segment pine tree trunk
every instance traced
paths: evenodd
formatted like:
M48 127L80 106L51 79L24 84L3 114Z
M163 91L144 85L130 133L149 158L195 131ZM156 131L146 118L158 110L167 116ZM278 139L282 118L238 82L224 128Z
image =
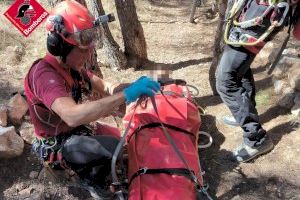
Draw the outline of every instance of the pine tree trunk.
M52 7L53 7L57 4L65 0L47 0L49 5ZM85 6L86 6L86 4L85 0L76 0L76 1Z
M99 37L100 39L98 45L102 50L101 55L100 55L104 65L108 66L112 69L117 70L121 69L125 69L127 65L127 61L125 56L122 51L121 51L119 46L115 41L111 33L107 24L102 24L104 25L100 26ZM96 17L106 14L103 8L101 0L88 0L90 1L86 1L88 7L92 14Z
M147 50L146 43L142 26L138 19L135 5L134 0L115 0L118 16L120 23L124 44L125 50L125 54L131 67L137 68L141 67L147 58Z
M212 63L209 70L209 79L210 85L212 89L214 95L216 95L218 94L216 88L216 73L217 67L219 63L220 57L223 50L223 45L224 47L223 40L223 29L225 16L227 4L227 0L219 0L219 20L218 25L216 29L213 51L213 58Z

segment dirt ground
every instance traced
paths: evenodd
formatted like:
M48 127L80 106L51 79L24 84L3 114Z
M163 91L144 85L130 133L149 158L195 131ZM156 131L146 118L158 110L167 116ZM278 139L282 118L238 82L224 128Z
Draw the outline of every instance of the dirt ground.
M204 14L207 8L198 9L196 13L200 21L196 24L188 23L191 1L179 0L151 0L147 1L137 1L137 8L139 17L142 23L147 43L148 57L156 66L172 68L172 77L184 79L190 84L197 87L199 91L196 101L206 109L206 113L202 118L202 130L210 133L213 138L213 145L209 148L200 151L202 169L206 172L204 178L209 185L211 193L218 199L223 200L231 199L260 200L278 199L300 200L300 165L299 156L300 130L292 122L290 112L276 105L277 98L274 94L272 84L272 77L266 75L265 68L257 60L253 66L257 88L257 106L261 121L275 144L274 150L268 154L260 157L253 162L242 164L236 164L230 161L228 157L233 149L241 142L242 132L241 128L225 126L220 118L230 112L217 96L213 96L209 86L208 73L212 56L212 49L215 29L217 25L217 20L207 20ZM68 179L51 179L50 173L45 172L37 159L30 151L30 146L26 144L23 155L9 160L0 160L0 199L50 199L54 200L71 199L93 199L87 192L73 186ZM12 93L22 90L22 82L26 72L34 60L44 55L46 34L44 30L44 25L39 26L31 36L25 39L1 14L0 21L1 25L0 32L0 104L6 103ZM130 69L116 72L103 67L104 78L116 79L122 82L128 82L150 72L144 70L136 71ZM25 47L25 54L20 62L14 61L6 47L16 45ZM122 46L119 23L113 22L110 27L117 42ZM104 7L107 12L115 12L112 2L103 0ZM0 13L4 13L10 4L9 1L0 1ZM39 1L47 8L45 1Z

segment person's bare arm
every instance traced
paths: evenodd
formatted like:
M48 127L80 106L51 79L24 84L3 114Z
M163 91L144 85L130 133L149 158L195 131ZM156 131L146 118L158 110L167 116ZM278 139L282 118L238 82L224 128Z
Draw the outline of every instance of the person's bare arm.
M70 97L62 97L58 98L52 103L51 108L55 113L59 115L66 124L71 127L75 127L84 124L89 123L98 119L101 117L106 116L112 112L112 110L125 102L125 98L123 92L116 93L117 94L103 98L98 100L85 103L81 104L76 104L74 100Z
M113 87L114 85L106 81L105 81L97 76L95 75L93 75L91 79L90 77L91 85L92 83L92 88L99 93L100 93L101 96L106 96L113 93Z
M119 106L125 102L130 103L136 101L140 97L144 95L149 96L154 96L155 92L159 91L160 87L159 83L148 78L143 76L121 92L111 96L105 97L101 99L81 104L76 104L74 100L70 97L60 97L54 100L51 106L51 109L60 116L63 121L71 127L75 127L84 124L97 120L98 118L106 116L112 112L115 108Z
M111 83L104 80L95 75L93 75L93 76L90 80L92 84L93 89L99 93L103 98L103 96L112 95L117 93L121 91L130 85L130 83Z

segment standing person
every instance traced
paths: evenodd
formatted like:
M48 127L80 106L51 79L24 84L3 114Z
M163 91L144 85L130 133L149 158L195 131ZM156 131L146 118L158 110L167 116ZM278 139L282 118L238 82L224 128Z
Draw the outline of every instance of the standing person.
M295 38L299 37L299 15L295 14L299 11L299 1L295 0L289 3L282 1L267 1L269 2L254 0L237 0L229 12L224 37L226 45L218 67L217 76L217 90L222 100L228 107L234 117L224 117L224 122L230 125L240 126L243 130L243 142L233 153L234 159L239 162L247 162L262 154L269 152L274 148L274 144L260 123L258 114L256 109L255 94L255 85L252 71L250 66L257 54L268 40L283 26L286 21L289 12L294 12L293 18L294 24L294 30Z
M35 134L37 138L33 144L33 148L45 162L54 168L68 167L72 169L78 174L80 178L89 180L93 184L102 184L105 178L110 172L110 163L114 150L118 143L120 136L119 132L110 132L102 129L94 130L89 128L85 125L107 115L111 114L115 109L126 102L129 103L134 101L142 95L152 96L160 89L160 85L155 81L146 77L142 77L125 88L125 85L119 85L115 86L103 80L95 75L84 67L91 57L93 50L96 37L96 29L93 17L86 8L77 2L72 0L68 0L60 3L56 6L47 20L46 26L48 31L47 42L47 46L48 52L45 57L34 62L25 79L25 90L31 117L35 130ZM90 92L92 89L102 94L108 94L103 98L98 100L81 103L82 91Z

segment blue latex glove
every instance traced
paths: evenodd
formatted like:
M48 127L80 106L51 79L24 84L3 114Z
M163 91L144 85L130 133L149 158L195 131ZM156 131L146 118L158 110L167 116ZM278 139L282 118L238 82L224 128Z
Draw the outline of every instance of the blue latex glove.
M155 92L159 91L160 89L160 84L152 79L145 76L142 76L128 87L123 90L126 100L127 103L130 103L135 101L140 97L144 95L149 96L154 96Z

